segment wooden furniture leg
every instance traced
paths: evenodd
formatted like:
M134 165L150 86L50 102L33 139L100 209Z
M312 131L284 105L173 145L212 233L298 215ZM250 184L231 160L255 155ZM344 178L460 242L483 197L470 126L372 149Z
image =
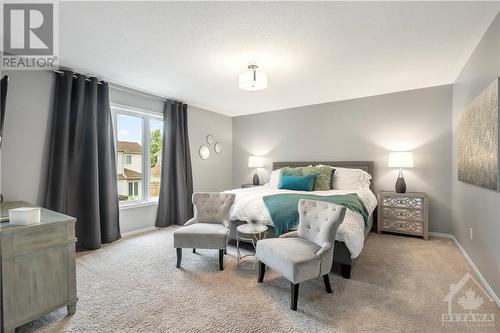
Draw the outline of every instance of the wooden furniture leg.
M291 281L290 285L291 289L291 309L294 311L298 310L297 309L297 305L299 290L299 284L293 284Z
M259 262L259 267L258 278L258 282L261 283L262 283L264 278L265 272L265 264L263 262Z
M330 275L327 274L323 275L323 278L325 286L327 293L333 293L333 291L330 283L329 276Z
M182 267L179 265L181 265L182 255L182 248L176 248L177 256L177 263L176 267L178 268Z
M224 269L223 264L224 253L224 249L219 249L219 262L220 270L222 271Z

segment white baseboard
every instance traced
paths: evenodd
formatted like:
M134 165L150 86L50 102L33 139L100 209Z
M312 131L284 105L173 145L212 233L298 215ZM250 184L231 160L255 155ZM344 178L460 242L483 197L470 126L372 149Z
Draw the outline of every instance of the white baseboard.
M440 238L453 239L454 237L453 235L445 233L435 232L429 232L429 236L436 237L436 238Z
M491 287L481 273L470 257L455 237L451 234L442 233L434 232L429 232L429 235L434 237L452 239L456 246L457 246L468 263L472 268L485 288L485 289L490 295L500 309L500 299L495 293Z
M149 227L148 227L135 230L127 232L121 234L122 238L125 238L130 237L135 235L144 233L156 230L159 230L160 228L153 226Z

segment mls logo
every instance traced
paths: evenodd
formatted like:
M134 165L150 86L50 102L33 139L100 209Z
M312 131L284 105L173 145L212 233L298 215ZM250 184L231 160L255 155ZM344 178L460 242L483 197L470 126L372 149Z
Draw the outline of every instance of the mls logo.
M3 51L1 55L1 64L0 68L6 70L38 70L57 69L58 65L58 45L56 36L58 32L57 15L57 2L53 3L29 3L17 2L15 3L6 3L2 5L3 15Z
M48 3L44 4L38 3L18 3L14 4L4 4L3 12L4 20L4 53L7 55L53 55L53 50L54 29L53 10L53 4Z
M495 327L495 317L494 313L485 313L481 310L481 306L487 302L494 303L493 299L474 278L471 274L467 272L458 283L450 285L450 291L442 301L448 303L448 310L446 314L442 314L442 324L445 328L454 326L466 328L491 327Z

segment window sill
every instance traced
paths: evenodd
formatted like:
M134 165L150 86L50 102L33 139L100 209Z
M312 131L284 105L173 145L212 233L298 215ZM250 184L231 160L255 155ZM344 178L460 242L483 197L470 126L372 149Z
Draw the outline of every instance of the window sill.
M119 209L121 210L125 210L137 208L152 206L157 206L158 204L158 200L150 200L148 201L139 201L127 203L120 203L119 205Z

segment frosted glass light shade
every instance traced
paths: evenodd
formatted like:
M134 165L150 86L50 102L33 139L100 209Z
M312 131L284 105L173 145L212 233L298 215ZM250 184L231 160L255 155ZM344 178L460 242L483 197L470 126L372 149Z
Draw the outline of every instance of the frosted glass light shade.
M262 90L267 88L268 82L267 74L261 71L260 71L254 69L250 69L241 73L239 76L239 88L246 91L255 91Z
M263 161L263 157L261 156L249 156L248 165L249 168L261 168L264 166Z
M391 152L389 156L388 165L388 167L405 168L412 168L414 167L414 163L413 156L412 152Z

